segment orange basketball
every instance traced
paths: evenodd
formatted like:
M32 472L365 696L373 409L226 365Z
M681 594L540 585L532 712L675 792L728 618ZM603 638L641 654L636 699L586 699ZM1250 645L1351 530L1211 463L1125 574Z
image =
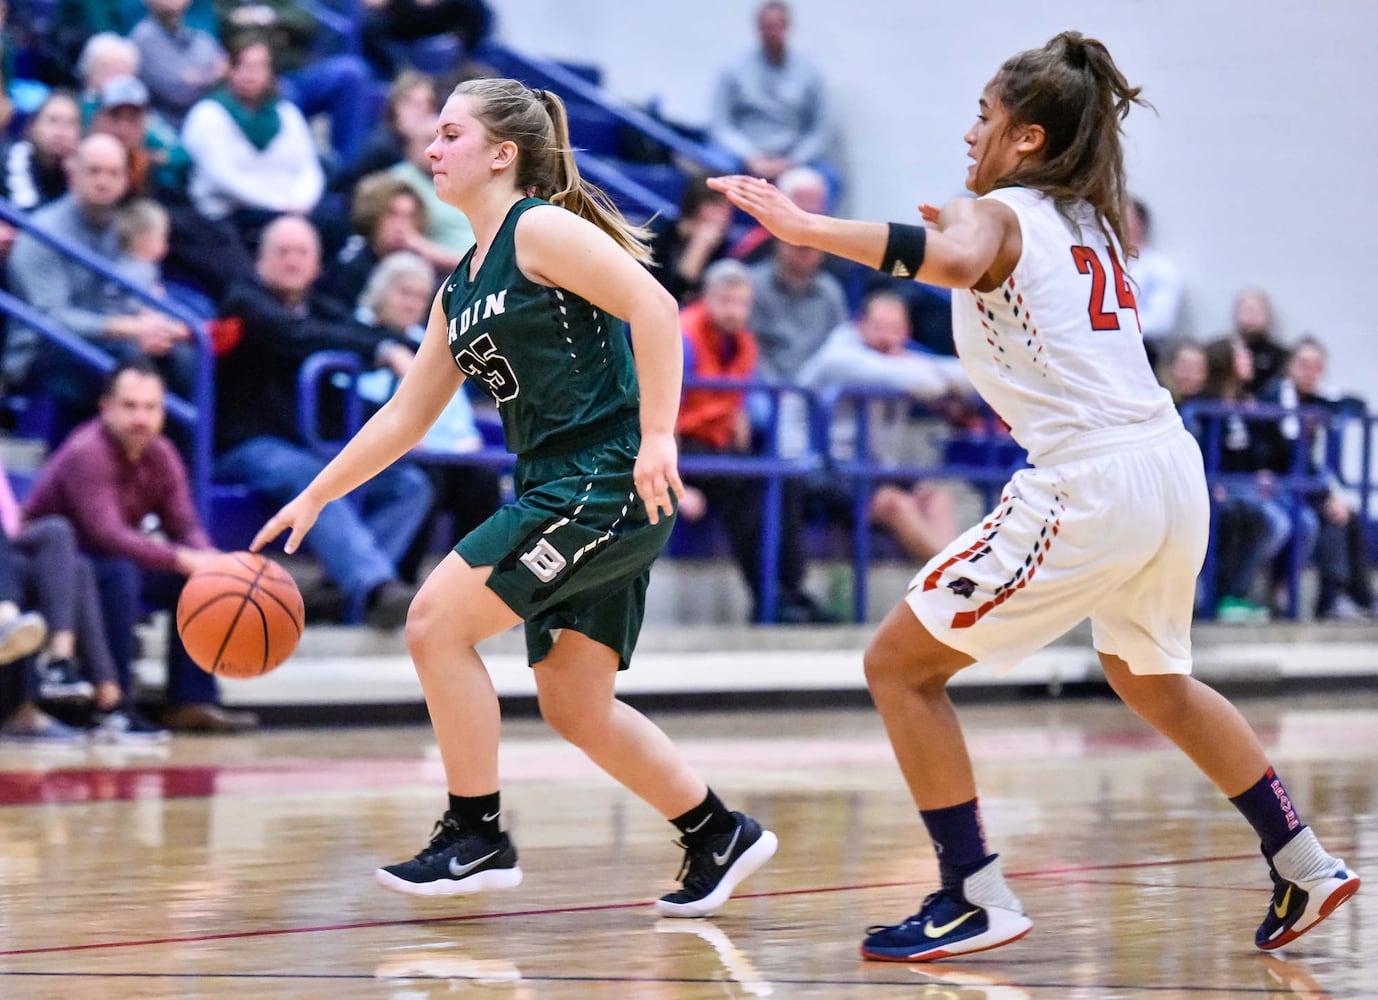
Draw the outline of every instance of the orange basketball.
M279 564L248 551L221 554L188 577L177 603L176 614L177 630L190 657L199 667L215 675L239 678L254 677L275 669L294 652L304 628L304 603L295 581Z

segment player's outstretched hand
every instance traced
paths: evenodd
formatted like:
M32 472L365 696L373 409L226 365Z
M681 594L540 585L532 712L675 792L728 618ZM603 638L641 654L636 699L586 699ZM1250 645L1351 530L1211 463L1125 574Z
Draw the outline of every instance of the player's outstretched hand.
M801 209L771 183L760 178L743 175L729 175L709 178L707 182L710 188L722 192L732 204L756 218L772 235L786 242L798 245L803 244L810 214Z
M683 497L685 492L677 467L677 448L673 433L644 435L634 467L634 480L637 491L646 508L649 522L656 525L662 515L671 516L675 509L671 491L675 497Z
M283 549L288 554L294 553L307 533L317 520L322 506L303 493L292 500L267 521L255 536L249 547L250 551L257 552L287 529L291 531Z

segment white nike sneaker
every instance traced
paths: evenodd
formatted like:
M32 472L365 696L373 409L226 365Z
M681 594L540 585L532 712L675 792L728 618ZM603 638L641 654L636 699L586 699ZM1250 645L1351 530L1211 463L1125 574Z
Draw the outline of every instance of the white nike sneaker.
M756 820L744 814L733 812L738 824L731 833L711 837L706 844L696 848L685 847L685 857L678 877L682 883L681 888L660 898L656 903L656 911L664 916L685 918L702 917L715 912L727 902L736 886L768 861L776 852L778 840L775 834L762 828Z

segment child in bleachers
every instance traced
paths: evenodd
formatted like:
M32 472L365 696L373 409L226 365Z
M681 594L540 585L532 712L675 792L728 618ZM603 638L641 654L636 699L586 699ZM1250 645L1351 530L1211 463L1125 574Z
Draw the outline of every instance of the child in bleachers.
M154 295L163 294L162 265L168 253L170 225L168 211L152 199L140 198L131 201L118 210L114 224L119 254L114 263L114 270L132 283ZM134 312L143 307L143 303L112 283L107 289L112 308L123 304L126 311Z

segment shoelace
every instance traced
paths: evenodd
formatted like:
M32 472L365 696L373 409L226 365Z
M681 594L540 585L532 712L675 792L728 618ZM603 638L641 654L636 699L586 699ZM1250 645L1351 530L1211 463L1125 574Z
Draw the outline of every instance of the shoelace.
M461 825L447 813L443 818L435 823L429 844L416 855L415 860L424 861L445 850L465 837L467 833Z
M919 911L897 924L891 925L872 925L867 928L866 934L876 934L888 931L897 930L909 925L923 922L931 905L943 897L949 897L947 890L941 889L925 897Z
M676 880L680 882L684 888L697 888L701 883L705 889L711 889L714 881L713 876L716 866L709 861L712 851L711 844L705 844L697 848L690 847L681 840L673 842L685 852Z

